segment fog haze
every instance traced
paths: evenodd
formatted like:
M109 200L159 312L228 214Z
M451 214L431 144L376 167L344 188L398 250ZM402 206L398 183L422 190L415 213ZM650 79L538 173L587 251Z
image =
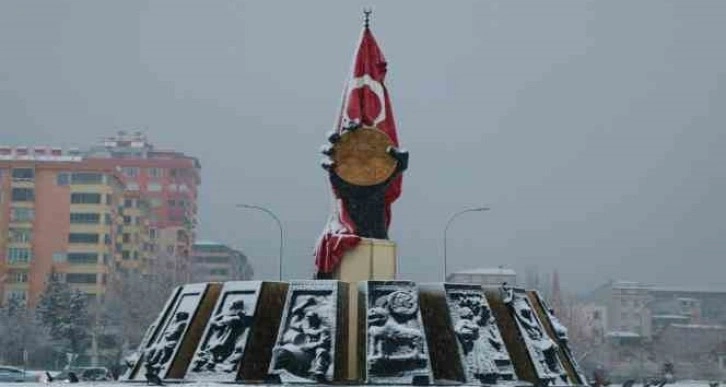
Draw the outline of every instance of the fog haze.
M48 145L84 148L118 130L141 128L158 148L174 148L199 158L202 166L198 237L229 243L242 249L252 261L258 280L277 276L277 227L267 214L234 209L235 202L262 205L276 211L285 226L284 278L309 278L313 269L312 249L329 213L330 194L317 152L335 119L344 82L361 28L362 7L375 6L371 27L389 61L387 79L402 145L412 153L401 198L395 203L390 237L399 244L400 278L422 281L440 281L444 226L451 213L470 206L490 205L491 212L465 214L451 225L448 242L449 270L503 265L515 269L523 280L525 268L536 266L545 275L557 268L564 288L582 292L610 279L628 279L652 283L725 288L726 182L726 3L718 0L570 1L343 2L337 1L4 1L0 2L0 143L7 145Z

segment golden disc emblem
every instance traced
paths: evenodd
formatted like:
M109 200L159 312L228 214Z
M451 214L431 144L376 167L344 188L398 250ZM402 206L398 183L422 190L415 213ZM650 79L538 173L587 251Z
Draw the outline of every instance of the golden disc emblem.
M397 161L387 153L388 146L394 146L388 135L378 129L369 127L365 127L344 133L334 147L333 159L335 163L335 173L348 183L361 186L369 186L382 183L388 179L395 171Z

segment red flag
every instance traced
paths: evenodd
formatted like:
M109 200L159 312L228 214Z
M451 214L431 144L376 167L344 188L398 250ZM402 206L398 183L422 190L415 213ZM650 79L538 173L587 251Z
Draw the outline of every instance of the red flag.
M358 122L365 126L374 126L388 135L394 146L398 147L398 140L390 98L384 84L387 63L382 52L369 28L365 27L362 37L354 58L352 73L344 89L341 111L335 128L339 133L352 122ZM355 228L341 200L334 191L334 203L328 223L316 246L315 253L317 271L323 273L331 273L339 264L346 251L356 246L361 241L355 232ZM391 204L400 196L402 179L400 175L388 187L385 197L385 209L386 225L390 226L391 214Z

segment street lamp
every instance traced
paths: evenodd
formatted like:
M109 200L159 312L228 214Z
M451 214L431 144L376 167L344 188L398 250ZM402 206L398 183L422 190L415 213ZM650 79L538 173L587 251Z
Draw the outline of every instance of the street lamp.
M477 207L475 208L471 208L462 210L453 214L449 219L444 230L444 249L443 272L443 281L446 282L447 268L447 233L450 225L455 218L465 213L470 212L481 212L491 210L487 207Z
M279 218L270 210L264 207L254 205L242 204L237 204L236 207L239 208L252 209L261 211L266 213L272 217L276 221L279 228L280 233L279 252L279 257L278 261L279 265L278 270L278 277L281 282L282 278L282 270L283 248L283 229L282 224Z

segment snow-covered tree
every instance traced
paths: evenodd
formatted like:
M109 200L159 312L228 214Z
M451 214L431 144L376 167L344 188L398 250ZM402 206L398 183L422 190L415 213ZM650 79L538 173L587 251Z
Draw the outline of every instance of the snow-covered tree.
M16 298L10 297L4 307L0 308L0 364L23 364L23 352L27 351L31 361L43 357L39 350L44 343L44 336L41 329L34 320L32 310L27 308L24 302Z
M51 274L45 290L40 297L36 310L36 316L54 343L55 347L63 351L80 355L86 351L90 344L91 330L91 321L88 310L86 295L78 290L71 289L69 285L61 281L55 276Z

